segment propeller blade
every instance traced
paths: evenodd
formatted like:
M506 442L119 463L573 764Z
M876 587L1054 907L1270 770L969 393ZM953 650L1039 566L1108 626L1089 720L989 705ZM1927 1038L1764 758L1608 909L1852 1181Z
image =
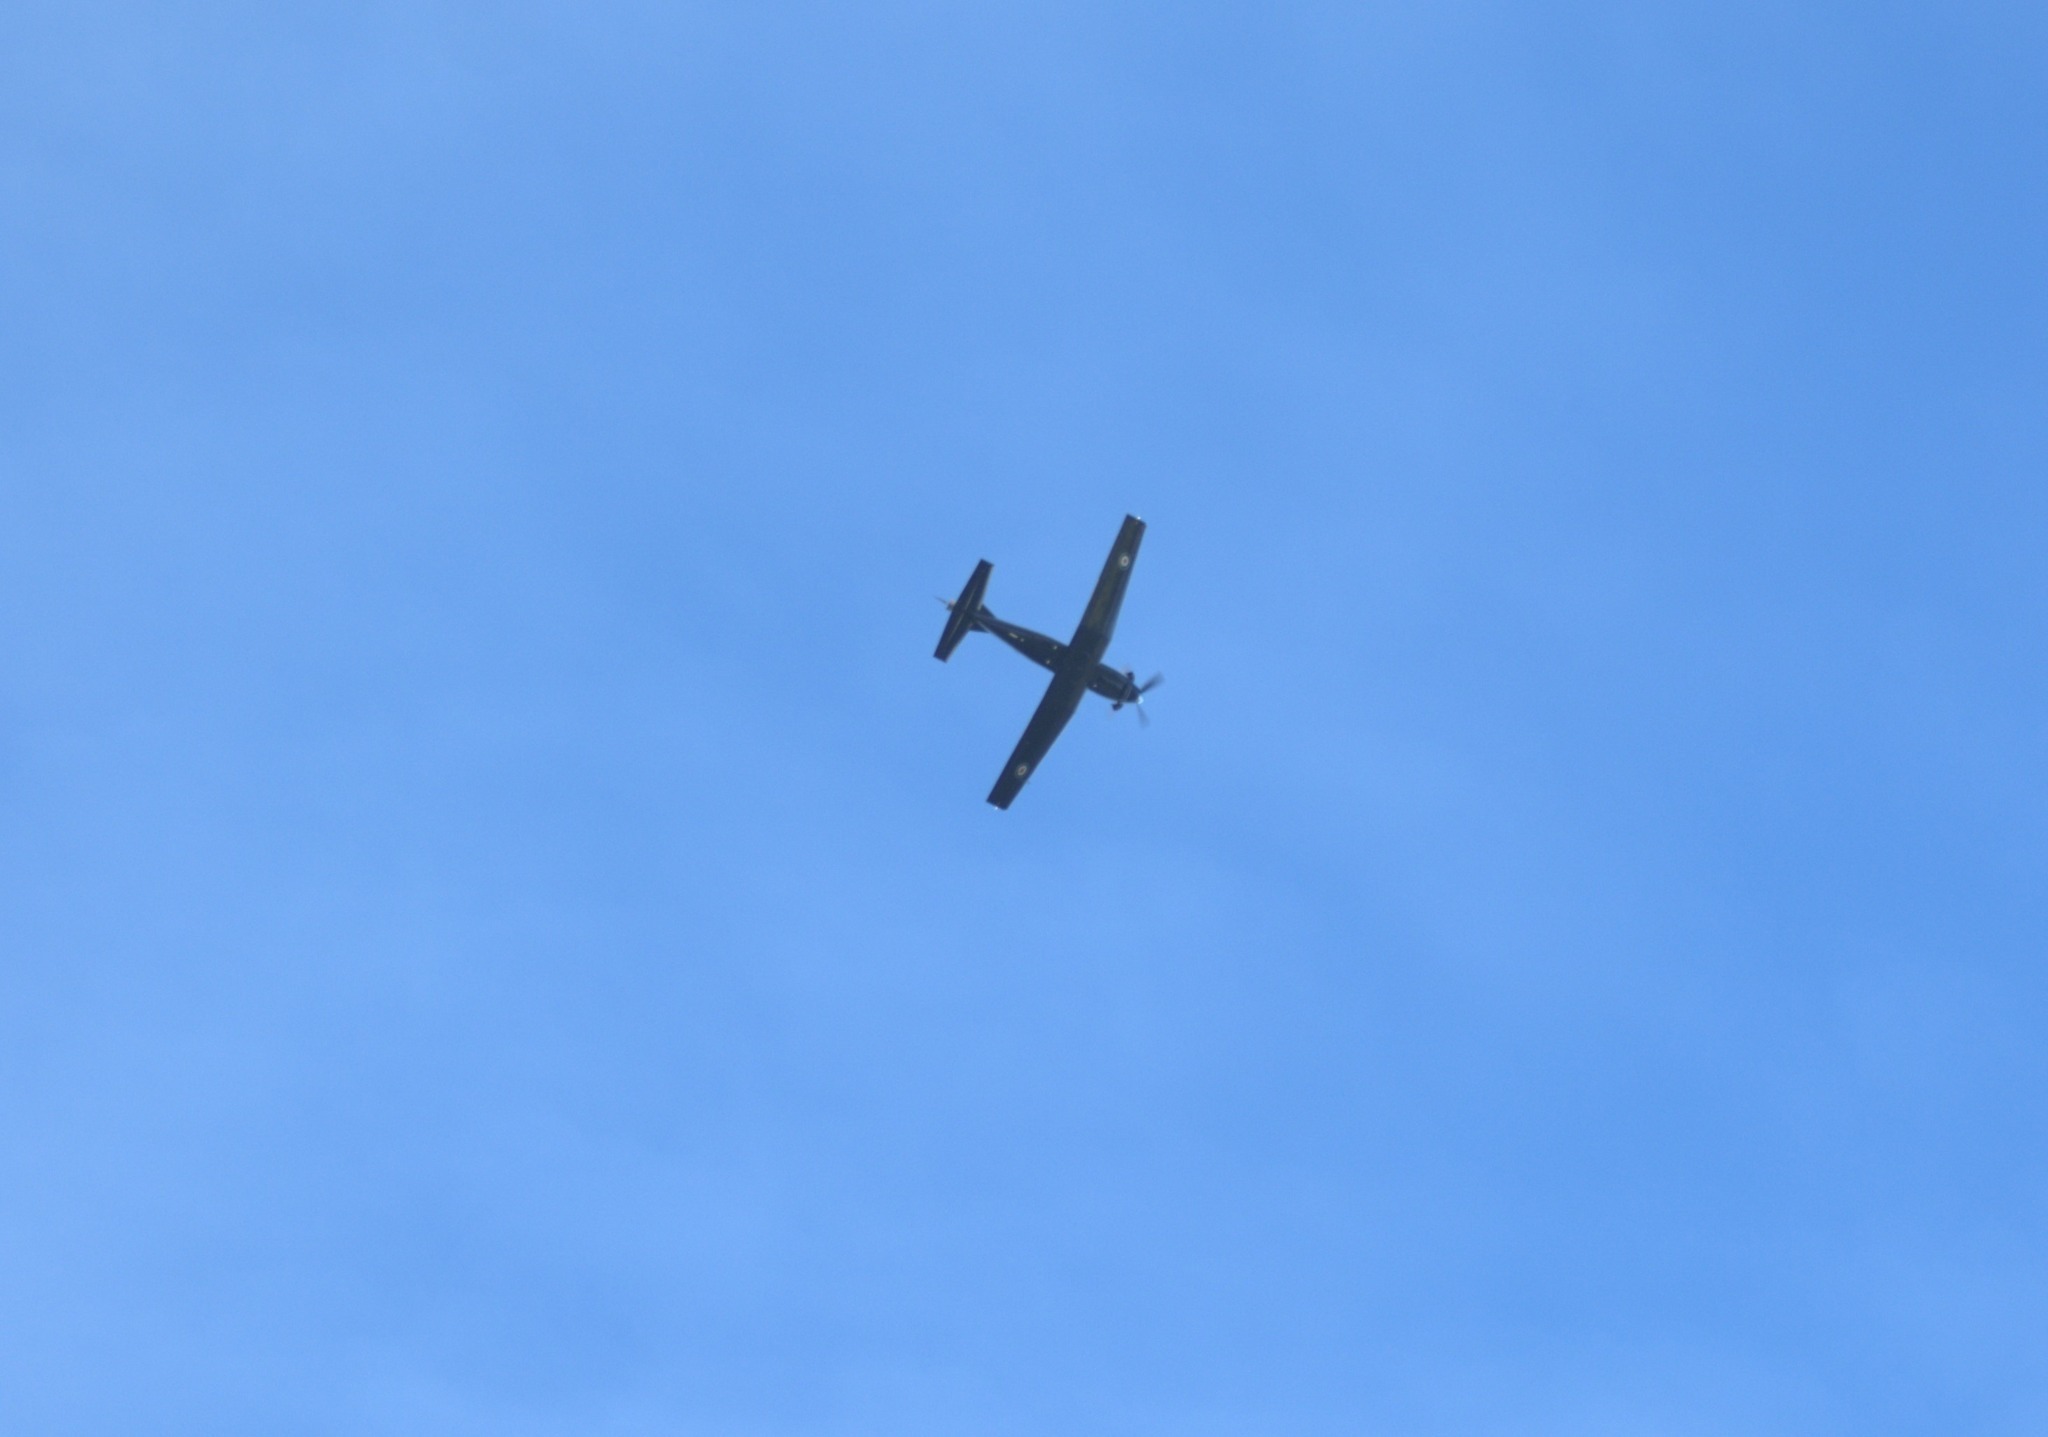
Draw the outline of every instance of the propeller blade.
M1141 696L1150 691L1162 683L1164 677L1163 673L1156 673L1137 689L1137 693Z

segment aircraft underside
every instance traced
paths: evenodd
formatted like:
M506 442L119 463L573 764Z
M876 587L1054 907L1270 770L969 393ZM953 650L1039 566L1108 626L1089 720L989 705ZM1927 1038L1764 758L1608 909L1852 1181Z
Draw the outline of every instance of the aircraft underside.
M1132 515L1126 517L1073 638L1066 643L995 616L982 601L993 565L981 560L958 598L945 604L950 613L934 656L945 662L968 632L989 632L1053 674L1049 687L988 798L990 804L1006 809L1049 750L1087 692L1092 691L1110 700L1114 708L1142 704L1144 694L1159 682L1159 676L1139 685L1130 671L1118 671L1101 660L1112 635L1145 525Z

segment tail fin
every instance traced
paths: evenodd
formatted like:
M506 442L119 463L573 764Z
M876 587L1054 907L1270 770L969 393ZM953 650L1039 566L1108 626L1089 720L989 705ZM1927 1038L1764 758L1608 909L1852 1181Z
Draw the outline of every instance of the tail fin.
M950 613L934 655L941 661L946 661L962 639L974 626L974 621L981 609L982 601L992 569L992 563L983 559L977 565L957 600L949 605Z

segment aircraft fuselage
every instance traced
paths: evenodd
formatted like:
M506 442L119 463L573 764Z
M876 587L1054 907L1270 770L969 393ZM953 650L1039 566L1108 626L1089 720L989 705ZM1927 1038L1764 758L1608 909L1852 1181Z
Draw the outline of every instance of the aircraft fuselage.
M1119 707L1135 699L1138 687L1133 676L1115 669L1100 661L1100 654L1108 647L1106 634L1095 646L1093 655L1084 647L1063 643L1049 636L999 618L983 606L972 623L975 628L992 634L1017 651L1056 675L1078 669L1086 675L1086 687Z

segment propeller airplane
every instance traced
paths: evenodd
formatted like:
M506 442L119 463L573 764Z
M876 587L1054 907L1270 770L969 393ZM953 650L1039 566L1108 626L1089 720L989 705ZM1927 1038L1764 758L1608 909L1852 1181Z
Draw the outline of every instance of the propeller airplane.
M1113 712L1131 704L1144 724L1143 697L1162 681L1159 674L1139 685L1132 671L1118 671L1102 661L1112 635L1146 524L1137 517L1126 516L1076 631L1067 644L997 617L982 602L993 566L987 559L979 562L956 601L940 601L950 611L934 656L944 663L968 632L987 632L1053 673L1049 687L986 801L1006 810L1049 750L1088 691L1109 699Z

